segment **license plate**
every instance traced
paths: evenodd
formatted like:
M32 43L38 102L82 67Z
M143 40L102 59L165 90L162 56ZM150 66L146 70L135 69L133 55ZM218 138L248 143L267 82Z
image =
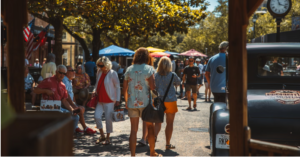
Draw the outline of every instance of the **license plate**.
M229 135L227 134L216 134L216 148L221 149L229 149Z

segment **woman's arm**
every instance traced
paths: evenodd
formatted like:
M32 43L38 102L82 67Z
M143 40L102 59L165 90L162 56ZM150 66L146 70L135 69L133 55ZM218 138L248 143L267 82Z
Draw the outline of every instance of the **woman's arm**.
M180 85L181 81L179 77L178 77L176 73L172 73L174 74L174 83L176 86Z
M154 74L153 74L147 79L150 89L151 90L155 90L156 87L155 82Z

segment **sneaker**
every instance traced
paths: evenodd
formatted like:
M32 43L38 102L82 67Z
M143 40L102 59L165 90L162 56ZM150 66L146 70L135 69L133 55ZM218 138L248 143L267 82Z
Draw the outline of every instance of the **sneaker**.
M81 130L78 126L75 130L76 133L83 133L85 131Z
M87 128L84 132L85 134L90 135L97 133L96 132L96 131L90 128Z

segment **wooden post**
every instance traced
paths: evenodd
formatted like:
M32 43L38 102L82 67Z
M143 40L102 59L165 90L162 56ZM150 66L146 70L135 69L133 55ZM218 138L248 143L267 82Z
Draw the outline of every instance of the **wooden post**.
M229 91L230 125L230 156L246 156L245 143L245 128L248 126L247 113L247 66L246 35L246 28L249 22L249 18L263 0L229 0L229 59L228 67L229 75L228 79Z
M21 0L23 1L15 0L2 0L2 11L1 13L4 21L7 27L7 45L8 49L7 54L7 64L8 72L7 76L8 80L8 97L9 101L14 108L17 113L21 113L25 111L24 106L24 74L25 58L24 43L23 32L23 28L27 23L27 0Z

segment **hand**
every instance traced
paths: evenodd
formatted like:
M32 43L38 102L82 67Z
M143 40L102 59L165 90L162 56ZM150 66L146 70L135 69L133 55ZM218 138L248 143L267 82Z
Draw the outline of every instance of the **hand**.
M81 112L77 113L74 113L74 111L79 109L81 108L77 107L75 109L74 107L72 111L73 115L77 115Z
M184 90L184 83L182 83L182 87Z
M125 103L125 107L128 111L128 106L126 101Z
M119 100L118 102L117 100L114 105L115 106L119 106L120 104Z
M50 96L54 95L54 92L51 90L47 90L46 93L49 97Z
M195 75L192 76L193 78L197 78L197 76Z
M93 92L92 95L92 97L95 97L96 93L97 92Z

